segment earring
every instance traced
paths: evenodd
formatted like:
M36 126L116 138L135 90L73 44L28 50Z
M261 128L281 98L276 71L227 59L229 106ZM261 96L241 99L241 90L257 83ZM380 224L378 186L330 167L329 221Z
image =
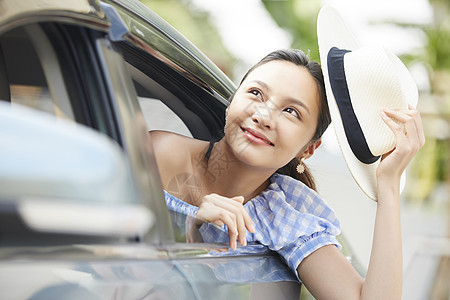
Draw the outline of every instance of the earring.
M299 163L296 168L296 171L300 174L302 174L305 170L305 166L303 162L303 158L301 159L300 159Z

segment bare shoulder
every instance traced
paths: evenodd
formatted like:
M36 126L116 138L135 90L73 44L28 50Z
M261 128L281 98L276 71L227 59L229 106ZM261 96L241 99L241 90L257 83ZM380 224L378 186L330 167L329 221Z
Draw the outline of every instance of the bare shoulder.
M190 155L191 149L196 140L176 133L165 131L152 131L149 132L153 149L158 163L162 163L166 164L171 162L178 165L180 161L185 161Z
M203 148L207 146L208 142L203 141L171 132L165 131L151 131L149 134L163 184L165 186L168 181L176 175L182 173L192 173L192 158L197 156L201 152Z
M177 144L181 144L189 142L192 138L178 134L173 132L159 130L155 130L153 131L149 131L149 135L150 135L153 146L156 152L159 148L166 148L166 146L176 145Z

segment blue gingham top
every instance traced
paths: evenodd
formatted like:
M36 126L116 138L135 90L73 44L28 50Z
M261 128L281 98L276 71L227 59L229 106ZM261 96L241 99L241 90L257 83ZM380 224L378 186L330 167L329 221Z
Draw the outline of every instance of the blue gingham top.
M289 176L274 173L270 178L271 183L264 191L244 204L244 206L255 226L255 233L247 232L247 242L258 242L281 255L292 270L297 274L296 270L301 261L310 254L319 248L326 245L336 245L339 249L341 246L335 237L340 233L340 224L332 209L311 189L301 182ZM199 230L206 243L228 243L228 236L226 225L221 227L210 223L204 223ZM165 198L169 209L185 215L195 215L198 208L180 200L165 191ZM233 254L232 250L227 254Z

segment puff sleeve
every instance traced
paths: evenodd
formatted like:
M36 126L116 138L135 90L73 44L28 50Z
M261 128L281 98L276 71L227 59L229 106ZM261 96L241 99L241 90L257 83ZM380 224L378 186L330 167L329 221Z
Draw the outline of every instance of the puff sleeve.
M257 197L248 202L246 208L253 220L256 230L253 238L281 255L292 270L297 274L296 270L301 261L311 253L323 246L332 244L342 248L335 236L340 234L340 224L332 209L312 190L302 183L288 176L277 174L273 174L271 185Z

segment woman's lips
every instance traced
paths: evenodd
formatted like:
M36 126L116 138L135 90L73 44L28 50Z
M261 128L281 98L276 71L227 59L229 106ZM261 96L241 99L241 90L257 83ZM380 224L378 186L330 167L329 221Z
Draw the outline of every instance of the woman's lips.
M247 138L252 142L258 144L270 146L274 146L274 145L266 136L259 132L250 128L245 127L241 127L241 129L244 133Z

